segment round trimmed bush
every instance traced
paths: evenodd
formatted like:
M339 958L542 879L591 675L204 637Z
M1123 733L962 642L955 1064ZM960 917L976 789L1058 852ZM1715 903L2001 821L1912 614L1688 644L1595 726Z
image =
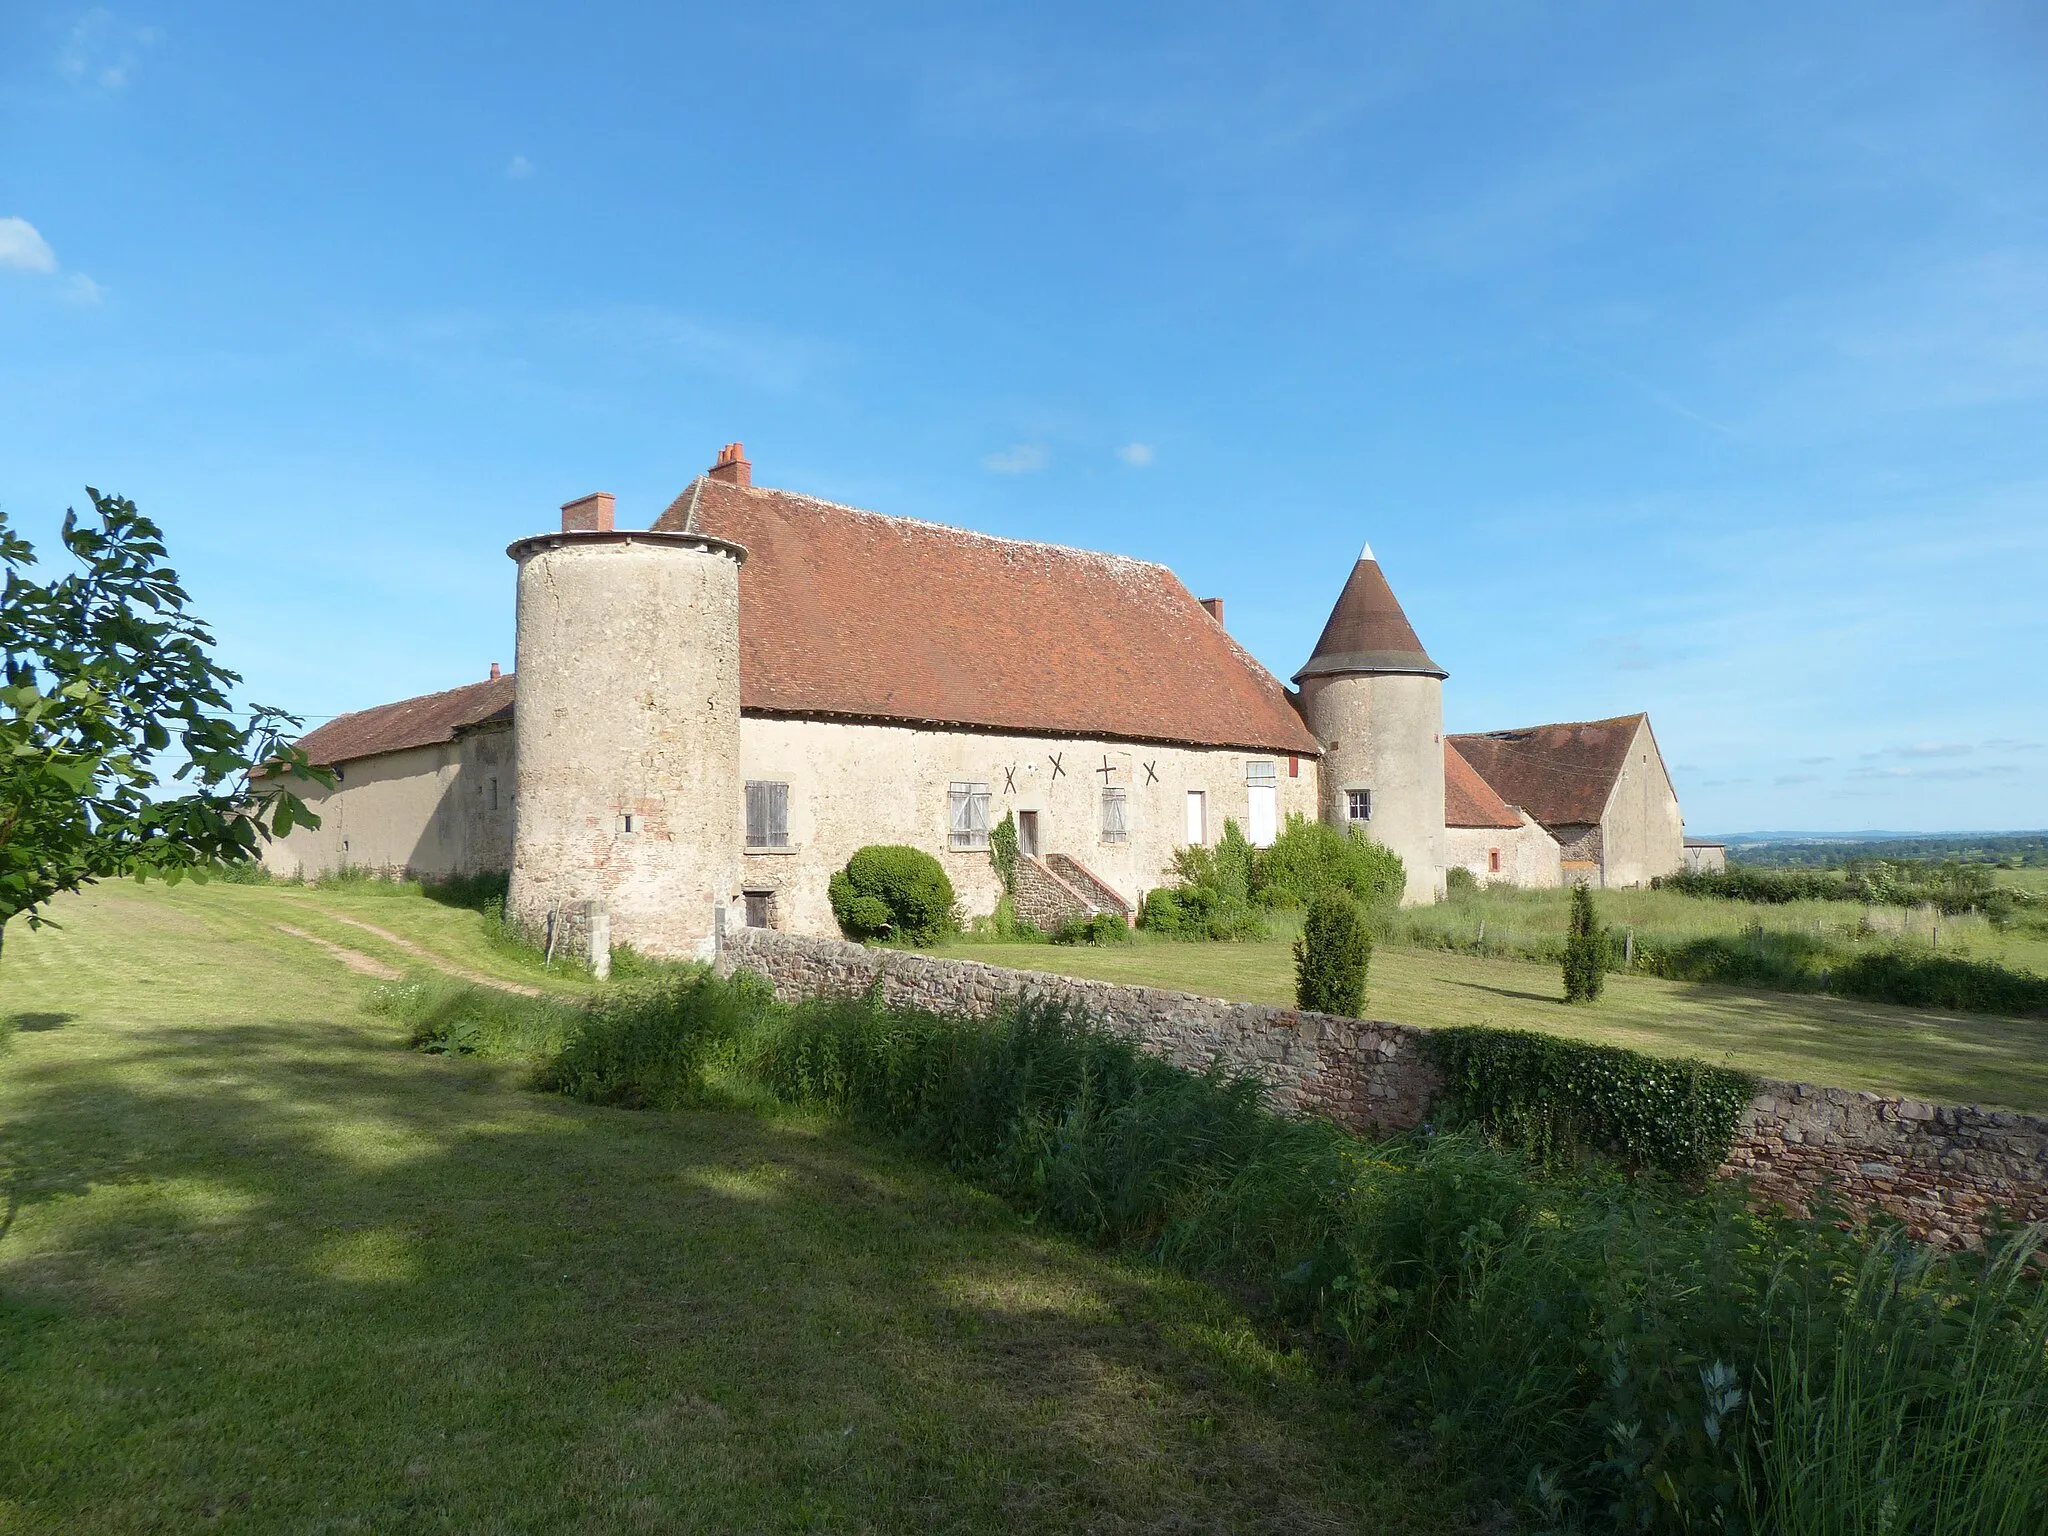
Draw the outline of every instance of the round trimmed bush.
M867 939L889 936L920 945L934 942L958 928L954 891L940 863L931 855L913 847L898 845L872 845L855 852L844 869L832 876L827 893L842 929L852 938Z

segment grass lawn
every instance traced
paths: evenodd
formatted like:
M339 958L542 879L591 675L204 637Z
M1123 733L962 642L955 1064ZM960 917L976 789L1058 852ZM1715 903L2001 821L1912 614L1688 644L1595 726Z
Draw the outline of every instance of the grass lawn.
M365 1011L374 984L277 921L404 965L408 952L336 920L355 915L468 966L532 982L531 963L492 944L482 919L401 892L110 885L58 905L63 931L9 928L0 985L0 1531L1119 1530L1463 1530L1441 1470L1396 1454L1386 1428L1255 1335L1236 1308L1206 1288L1109 1259L1026 1226L995 1201L830 1124L736 1112L657 1115L594 1109L526 1092L500 1067L406 1052L389 1021Z
M1601 1002L1567 1008L1557 965L1381 944L1373 954L1366 1010L1371 1017L1426 1026L1474 1024L1537 1030L1668 1055L1690 1055L1772 1076L1846 1087L1898 1092L1942 1102L1976 1102L2048 1112L2048 1020L2016 1020L1971 1013L1942 1013L1810 995L1756 992L1610 974ZM1286 1006L1293 1005L1293 962L1287 942L1193 944L1150 940L1141 932L1130 945L1096 947L961 942L940 952L995 964Z

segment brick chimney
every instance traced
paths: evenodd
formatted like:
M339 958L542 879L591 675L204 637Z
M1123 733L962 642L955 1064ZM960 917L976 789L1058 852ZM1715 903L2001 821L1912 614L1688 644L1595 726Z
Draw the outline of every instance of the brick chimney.
M489 680L498 680L501 676L500 664L494 660L490 665Z
M743 445L737 441L726 445L721 450L715 463L708 472L711 478L742 487L749 487L751 483L751 465L744 455Z
M614 495L600 491L562 505L562 528L564 532L609 532L614 530Z
M1223 625L1223 614L1224 600L1219 597L1200 599L1200 604L1219 625Z

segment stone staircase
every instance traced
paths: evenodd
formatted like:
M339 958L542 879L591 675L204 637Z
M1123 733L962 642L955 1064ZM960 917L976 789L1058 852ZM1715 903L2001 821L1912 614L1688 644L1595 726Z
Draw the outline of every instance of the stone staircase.
M1066 854L1051 854L1042 860L1020 853L1016 861L1015 904L1018 918L1050 934L1070 918L1086 918L1108 911L1129 922L1133 908L1112 888Z

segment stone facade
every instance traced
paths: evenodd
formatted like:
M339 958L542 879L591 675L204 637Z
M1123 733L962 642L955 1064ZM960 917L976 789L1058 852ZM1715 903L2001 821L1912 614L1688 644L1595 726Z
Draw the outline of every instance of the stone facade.
M1443 898L1446 862L1445 791L1442 738L1442 681L1433 675L1393 673L1304 677L1301 684L1303 714L1327 748L1322 765L1321 814L1330 825L1349 827L1348 807L1351 791L1369 794L1370 818L1360 824L1365 833L1402 857L1407 874L1403 905L1429 904Z
M1446 827L1446 867L1463 867L1481 884L1508 884L1523 888L1555 888L1561 884L1562 869L1558 844L1543 827L1525 814L1520 828Z
M1676 873L1683 867L1683 823L1676 795L1648 721L1643 719L1602 815L1600 844L1601 884L1608 888L1647 886L1653 878Z
M1188 841L1190 794L1202 796L1202 841L1214 844L1228 818L1247 823L1254 763L1276 783L1279 816L1317 814L1315 760L1267 752L1037 736L746 713L740 719L740 747L745 781L787 785L784 845L743 849L738 892L773 895L778 927L790 932L837 935L826 892L830 876L864 845L906 843L939 858L968 917L991 913L1001 892L986 846L952 847L951 790L955 783L985 788L988 826L1010 814L1035 816L1040 859L1071 856L1134 909L1146 890L1172 880L1172 855ZM1105 836L1104 790L1121 794L1123 837Z
M354 760L338 766L339 779L332 787L301 779L291 787L320 819L319 827L298 826L263 846L262 863L279 878L314 878L345 867L424 879L510 868L513 836L513 733L508 723L471 728L452 740Z
M654 954L709 956L720 913L735 891L741 830L738 547L682 534L565 531L522 540L510 551L518 561L516 744L517 813L506 917L529 934L541 933L552 915L576 903L596 902L609 911L612 939Z
M729 933L719 961L725 971L744 967L766 977L783 1000L865 994L878 983L885 1003L979 1016L1024 992L1072 1003L1181 1066L1200 1071L1214 1063L1267 1083L1274 1107L1284 1113L1321 1115L1357 1132L1400 1131L1422 1123L1439 1083L1413 1026L1342 1018L853 945L840 941L742 929ZM2024 1220L2048 1218L2048 1119L1975 1107L1936 1106L1869 1093L1767 1081L1747 1109L1722 1175L1750 1178L1760 1195L1806 1212L1823 1194L1852 1210L1888 1212L1923 1239L1947 1245L1972 1241L1995 1206Z

